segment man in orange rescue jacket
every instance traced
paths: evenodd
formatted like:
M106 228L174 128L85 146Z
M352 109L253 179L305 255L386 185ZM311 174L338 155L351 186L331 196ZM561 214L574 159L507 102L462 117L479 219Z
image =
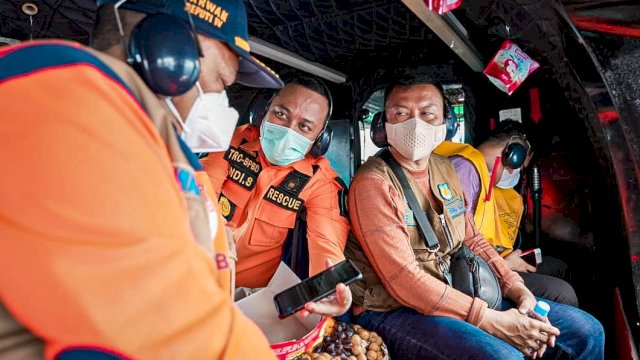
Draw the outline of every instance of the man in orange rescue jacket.
M206 8L191 0L144 0L125 2L118 10L108 3L99 9L93 40L96 51L65 41L37 41L0 48L0 101L3 105L0 133L2 137L0 161L5 165L0 194L0 265L0 359L84 358L92 352L119 358L164 359L223 359L274 358L265 336L231 303L227 241L216 208L203 194L212 190L197 174L199 165L187 144L198 150L226 149L230 139L208 136L206 127L235 121L221 91L236 80L247 85L276 88L283 86L279 78L249 55L246 14L242 0L208 0ZM183 130L179 138L173 127Z
M280 261L287 252L292 237L296 236L309 247L297 253L296 260L302 261L305 266L297 273L302 277L315 274L325 269L327 260L335 263L344 259L343 252L349 228L349 224L344 205L345 187L325 156L331 138L328 123L331 115L332 101L328 88L318 79L306 76L297 76L287 81L283 89L268 96L266 107L251 109L251 123L238 128L226 153L213 153L203 160L203 164L219 197L219 205L222 213L233 228L238 253L237 274L237 285L252 288L265 286L273 275ZM310 308L325 314L339 315L346 311L351 301L350 291L342 285L338 285L338 302L320 304L323 308ZM297 229L301 234L294 231L301 212L306 215L306 229ZM300 258L308 258L308 265Z

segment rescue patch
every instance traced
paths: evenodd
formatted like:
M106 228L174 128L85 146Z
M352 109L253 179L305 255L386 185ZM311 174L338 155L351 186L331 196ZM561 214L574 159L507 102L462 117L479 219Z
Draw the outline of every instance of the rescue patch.
M445 208L449 215L452 219L456 218L461 215L462 215L466 212L466 208L461 198L452 201L446 204L445 203Z
M271 186L264 195L264 199L282 208L292 211L297 212L300 208L304 201L304 200L294 195L282 191L277 187Z
M257 176L249 173L242 169L238 169L232 165L229 169L228 179L246 189L251 191L254 188L257 181Z
M307 183L309 181L310 177L297 171L292 171L287 175L278 187L284 190L290 194L296 196L298 196Z
M230 163L230 165L235 167L241 170L245 170L255 175L259 174L261 170L261 165L257 159L256 155L242 149L234 147L231 147L225 152L224 159Z
M453 195L448 185L448 183L444 183L442 184L438 184L437 187L439 192L441 196L444 200L451 200L453 196Z
M219 198L218 205L221 214L227 221L231 220L235 211L236 205L232 202L225 196L222 193Z

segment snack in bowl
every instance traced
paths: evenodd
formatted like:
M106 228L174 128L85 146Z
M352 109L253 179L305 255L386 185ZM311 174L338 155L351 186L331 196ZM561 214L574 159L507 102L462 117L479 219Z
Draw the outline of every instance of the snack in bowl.
M314 347L312 351L300 355L294 360L389 360L388 352L381 337L374 332L365 329L357 325L340 322L336 322L327 326L326 331L321 343Z

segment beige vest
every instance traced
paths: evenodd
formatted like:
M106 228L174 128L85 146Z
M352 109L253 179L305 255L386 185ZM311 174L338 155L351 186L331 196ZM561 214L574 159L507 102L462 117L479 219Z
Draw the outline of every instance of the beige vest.
M429 221L438 239L440 250L436 253L429 252L418 227L413 224L412 213L407 210L405 217L409 238L416 260L423 271L445 282L439 262L444 262L448 268L451 253L459 248L465 236L465 218L464 213L466 209L463 191L454 169L448 159L432 153L428 166L430 188L438 204L436 207L443 209L442 216L438 214L409 172L404 172L415 195L426 214ZM363 305L366 310L387 311L403 307L387 292L366 256L357 239L351 233L345 251L345 256L353 261L363 274L363 280L351 285L354 303ZM358 174L373 172L378 174L393 185L398 192L401 203L406 201L403 189L391 170L381 158L371 157L358 169ZM446 230L442 223L443 219L446 226Z

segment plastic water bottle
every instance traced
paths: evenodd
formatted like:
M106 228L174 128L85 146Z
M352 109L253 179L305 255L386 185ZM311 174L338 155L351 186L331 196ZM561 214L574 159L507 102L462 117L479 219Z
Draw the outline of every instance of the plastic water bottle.
M548 314L550 310L550 306L549 304L545 302L540 300L536 304L533 310L528 313L529 317L537 319L541 321L545 321Z
M545 322L548 314L550 310L550 305L547 303L543 301L537 301L536 305L535 305L533 310L529 311L527 315L532 318ZM532 352L532 348L528 348L529 352ZM541 332L542 334L546 334L545 332Z

